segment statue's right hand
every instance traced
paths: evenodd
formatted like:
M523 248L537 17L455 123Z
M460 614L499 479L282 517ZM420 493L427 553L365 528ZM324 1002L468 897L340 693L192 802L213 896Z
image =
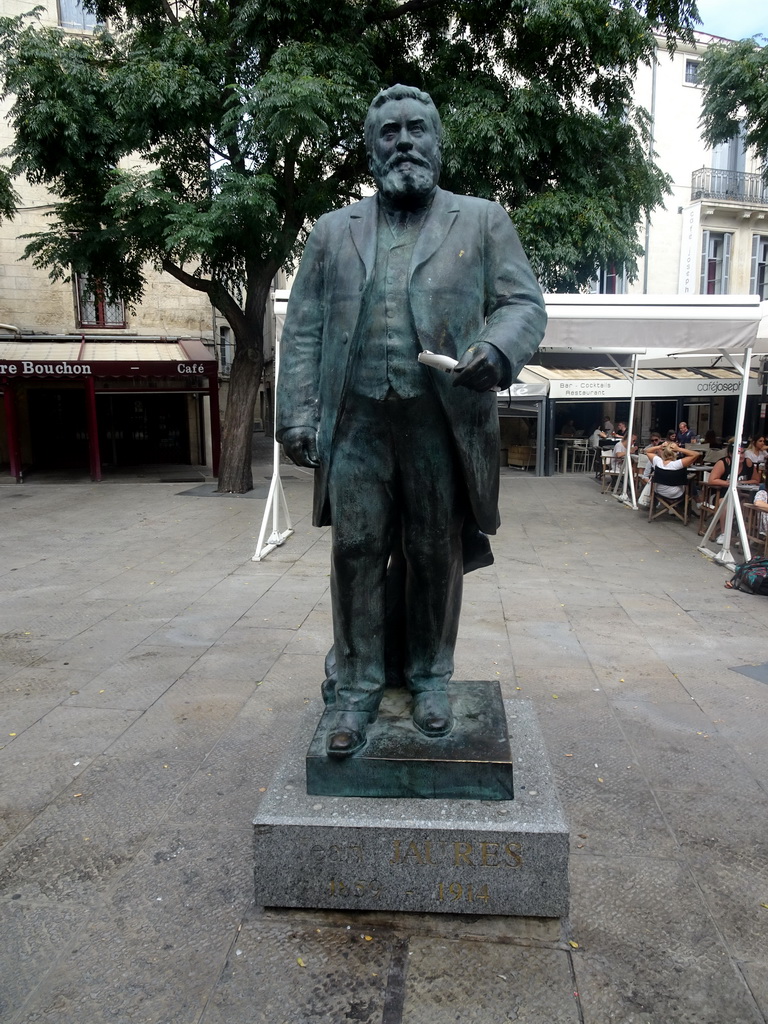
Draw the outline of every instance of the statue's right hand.
M293 427L284 431L280 442L287 457L296 465L314 469L320 465L316 442L316 432L313 428L303 427Z

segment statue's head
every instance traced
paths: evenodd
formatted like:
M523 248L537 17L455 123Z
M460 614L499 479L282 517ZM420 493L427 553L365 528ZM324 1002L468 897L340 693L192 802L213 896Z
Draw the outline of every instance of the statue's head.
M430 96L416 87L395 85L378 94L371 103L365 120L364 135L369 167L379 189L386 198L396 205L417 206L430 196L438 181L441 165L442 126L438 112Z

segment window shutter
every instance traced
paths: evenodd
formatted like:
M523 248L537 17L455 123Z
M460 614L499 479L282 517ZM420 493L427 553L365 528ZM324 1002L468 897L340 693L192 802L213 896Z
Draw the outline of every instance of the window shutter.
M707 229L702 232L701 272L700 277L700 294L707 294L707 268L709 251L710 233Z
M723 233L723 249L722 276L720 294L729 294L729 277L731 250L733 234L729 232Z
M750 294L755 294L759 292L758 279L758 265L760 245L760 235L753 233L752 240L752 249L750 275Z

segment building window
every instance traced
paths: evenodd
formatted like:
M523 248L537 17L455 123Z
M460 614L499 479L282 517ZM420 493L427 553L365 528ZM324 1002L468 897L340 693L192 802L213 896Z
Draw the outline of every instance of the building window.
M78 327L125 328L125 316L124 305L121 299L111 296L97 279L89 279L87 275L75 274L76 286Z
M625 294L627 290L627 279L625 265L612 263L600 268L599 276L591 282L591 292L599 294Z
M757 294L761 300L768 300L768 275L766 271L768 264L768 236L755 234L752 237L752 250L750 284L750 294Z
M219 326L219 354L221 374L229 374L234 356L233 345L230 328L225 326Z
M698 85L700 61L690 59L686 59L685 68L685 76L684 80L687 85Z
M700 294L728 294L729 288L729 277L731 250L733 233L704 231L703 235Z
M95 14L84 9L80 0L58 0L59 8L59 23L62 27L82 32L93 32L99 23Z

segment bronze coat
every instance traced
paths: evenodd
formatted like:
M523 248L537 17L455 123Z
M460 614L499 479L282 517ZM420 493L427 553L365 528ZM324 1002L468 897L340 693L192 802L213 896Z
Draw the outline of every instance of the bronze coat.
M409 276L409 301L421 349L460 358L475 341L491 342L507 357L511 373L500 385L507 388L537 348L544 334L546 318L543 298L508 215L498 204L437 189L413 252ZM331 523L327 489L327 471L332 456L334 431L343 409L351 362L359 356L358 320L375 267L378 202L374 196L321 217L310 234L292 290L282 334L280 370L277 393L277 439L290 427L315 428L321 465L316 472L313 523L319 527ZM499 430L495 394L452 387L451 375L430 369L435 388L453 434L474 516L483 532L495 533L498 522Z

